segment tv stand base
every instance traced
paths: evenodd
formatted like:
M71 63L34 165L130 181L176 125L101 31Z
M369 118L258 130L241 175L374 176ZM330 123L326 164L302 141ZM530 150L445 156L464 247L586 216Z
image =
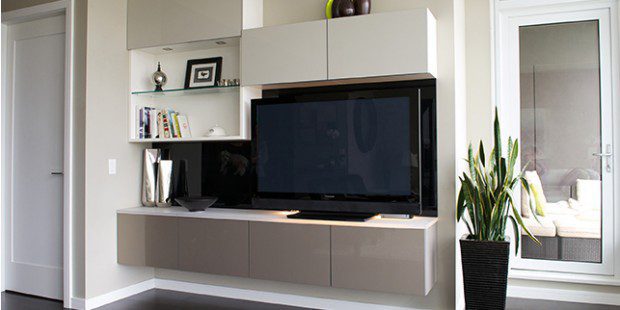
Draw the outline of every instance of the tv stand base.
M377 215L373 213L363 213L341 212L332 212L310 211L301 211L287 216L288 218L303 219L329 220L342 221L348 221L363 222Z

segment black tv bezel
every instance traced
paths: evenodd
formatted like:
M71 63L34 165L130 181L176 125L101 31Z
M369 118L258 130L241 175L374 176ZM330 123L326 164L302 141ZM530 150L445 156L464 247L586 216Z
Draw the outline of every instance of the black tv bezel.
M365 196L369 198L359 199L342 195L336 195L328 199L304 199L294 198L290 196L309 196L315 194L293 193L262 193L258 191L257 176L255 171L252 177L252 192L253 196L251 205L252 209L339 212L397 214L437 216L436 193L436 134L435 79L413 81L365 84L347 85L294 89L272 90L263 92L263 99L252 99L251 110L251 127L252 137L251 150L253 162L258 158L256 127L256 105L277 104L289 104L293 102L308 102L295 99L296 96L318 94L340 93L358 91L384 91L389 89L411 91L418 90L418 121L420 165L420 196L419 201L412 202L409 196L402 196L400 201L394 201L395 196ZM428 125L426 129L422 124L425 120ZM421 119L424 111L425 113L426 120ZM422 101L422 97L430 98Z

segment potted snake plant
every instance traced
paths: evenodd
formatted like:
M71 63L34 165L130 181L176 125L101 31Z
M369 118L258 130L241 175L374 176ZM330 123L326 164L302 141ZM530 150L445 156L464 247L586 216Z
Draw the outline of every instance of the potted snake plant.
M515 166L517 162L519 150L519 142L508 137L506 153L502 153L502 146L498 113L496 108L494 126L494 146L487 160L482 141L475 155L471 143L468 150L468 170L459 178L461 185L458 197L456 215L458 221L463 220L467 227L469 234L463 236L460 241L466 309L505 309L510 242L505 232L509 221L514 229L515 248L518 253L520 238L519 227L535 242L539 243L524 224L519 211L515 206L514 191L520 186L529 193L533 190L523 175L523 171L516 171ZM535 200L530 198L529 205L535 217Z

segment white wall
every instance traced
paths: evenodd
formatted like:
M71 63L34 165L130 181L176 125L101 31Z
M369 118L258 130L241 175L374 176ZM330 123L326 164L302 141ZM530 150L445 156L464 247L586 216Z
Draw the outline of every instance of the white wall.
M86 131L86 182L85 186L86 200L85 225L86 229L85 240L85 297L90 298L153 278L153 268L138 268L119 265L116 261L116 209L139 206L141 154L142 145L128 143L128 119L127 112L129 88L129 54L126 48L126 0L88 0L87 40ZM107 163L110 158L117 159L117 175L108 175Z
M481 139L486 146L491 146L492 137L492 125L494 104L492 98L491 84L492 74L491 57L493 48L491 42L492 35L490 26L492 21L491 18L491 2L494 0L466 0L465 14L466 48L466 63L467 69L466 73L467 85L467 141L472 143L476 147Z
M438 35L438 80L437 78L438 149L439 233L438 243L439 253L439 269L438 282L427 297L418 297L406 295L396 295L289 284L266 281L225 277L158 269L156 271L156 278L171 279L216 285L344 300L418 308L453 309L455 302L455 224L454 217L456 160L464 157L465 133L465 91L464 38L455 41L455 35L464 29L464 0L418 0L412 1L385 0L372 2L372 12L382 12L427 7L431 10L437 19ZM264 0L264 26L315 20L324 18L324 0ZM458 58L459 65L455 66Z

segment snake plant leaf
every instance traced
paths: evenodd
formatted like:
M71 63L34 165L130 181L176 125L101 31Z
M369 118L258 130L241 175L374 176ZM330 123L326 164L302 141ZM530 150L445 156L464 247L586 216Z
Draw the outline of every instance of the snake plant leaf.
M524 231L525 231L528 236L539 245L541 245L540 241L531 234L531 233L525 224L524 224L522 219L519 213L513 205L512 207L513 211L513 215L523 230Z
M486 158L484 150L484 147L482 141L480 141L479 146L478 152L481 160L482 166L486 168L485 161L486 163Z
M518 227L518 225L515 219L511 214L509 217L510 221L511 220L514 231L515 238L514 236L515 242L515 255L518 255L519 248L520 242L520 233Z
M470 174L471 178L475 180L476 176L475 171L475 166L476 164L474 160L473 149L471 144L469 144L468 151L468 159Z
M530 210L530 214L532 214L534 218L538 223L542 225L539 218L537 213L538 201L535 200L532 188L527 180L523 177L520 178L522 185L522 190L526 190L528 195L528 203Z
M495 110L494 132L494 147L495 153L494 151L495 162L496 164L500 163L502 155L501 138L500 125L498 115L498 111L497 106ZM497 173L500 174L499 167L500 166L496 166L497 170L498 169Z
M462 187L461 190L459 192L457 202L457 207L456 218L459 222L465 210L465 201L464 192L463 194L464 189ZM463 180L460 176L459 178L459 179L462 184Z

